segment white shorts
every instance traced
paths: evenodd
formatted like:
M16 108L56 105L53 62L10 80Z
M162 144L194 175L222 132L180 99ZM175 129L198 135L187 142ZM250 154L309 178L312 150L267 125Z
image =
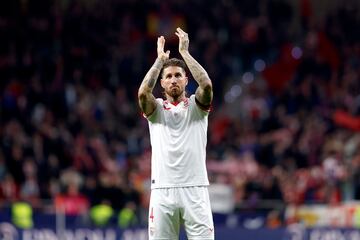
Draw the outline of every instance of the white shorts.
M214 240L214 227L208 191L207 186L199 186L197 187L184 187L168 188L152 189L151 194L149 210L149 220L148 231L150 240L179 240L179 235L180 226L183 222L188 240Z

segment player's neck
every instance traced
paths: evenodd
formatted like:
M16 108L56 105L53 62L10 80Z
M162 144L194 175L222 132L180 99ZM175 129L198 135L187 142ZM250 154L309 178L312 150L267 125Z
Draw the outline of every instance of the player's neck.
M180 97L173 97L166 94L166 100L171 103L175 105L176 105L181 102L185 100L186 98L186 96L184 94L179 96Z

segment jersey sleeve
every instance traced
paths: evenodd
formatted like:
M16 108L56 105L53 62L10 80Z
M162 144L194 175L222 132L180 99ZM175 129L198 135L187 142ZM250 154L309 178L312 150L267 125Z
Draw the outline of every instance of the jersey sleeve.
M204 117L209 115L210 110L204 110L199 106L198 105L196 102L195 96L194 94L190 96L190 100L192 104L191 103L192 107L192 110L198 115L201 117Z

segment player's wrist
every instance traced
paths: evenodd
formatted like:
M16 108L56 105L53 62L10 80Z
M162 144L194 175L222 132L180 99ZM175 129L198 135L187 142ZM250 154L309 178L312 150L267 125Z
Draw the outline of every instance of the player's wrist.
M155 62L156 62L160 64L161 64L161 66L164 64L167 58L166 56L158 56Z
M190 55L189 51L187 50L179 50L180 55L182 56L186 56Z
M156 68L157 70L161 70L163 66L166 59L165 59L158 57L155 61L155 62L152 67L152 68Z

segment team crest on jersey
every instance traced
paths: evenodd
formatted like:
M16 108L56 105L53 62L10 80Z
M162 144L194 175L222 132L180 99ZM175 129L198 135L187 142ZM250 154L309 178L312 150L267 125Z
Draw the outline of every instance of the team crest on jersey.
M170 110L171 109L169 105L169 102L168 101L164 101L163 104L163 108L166 110Z

